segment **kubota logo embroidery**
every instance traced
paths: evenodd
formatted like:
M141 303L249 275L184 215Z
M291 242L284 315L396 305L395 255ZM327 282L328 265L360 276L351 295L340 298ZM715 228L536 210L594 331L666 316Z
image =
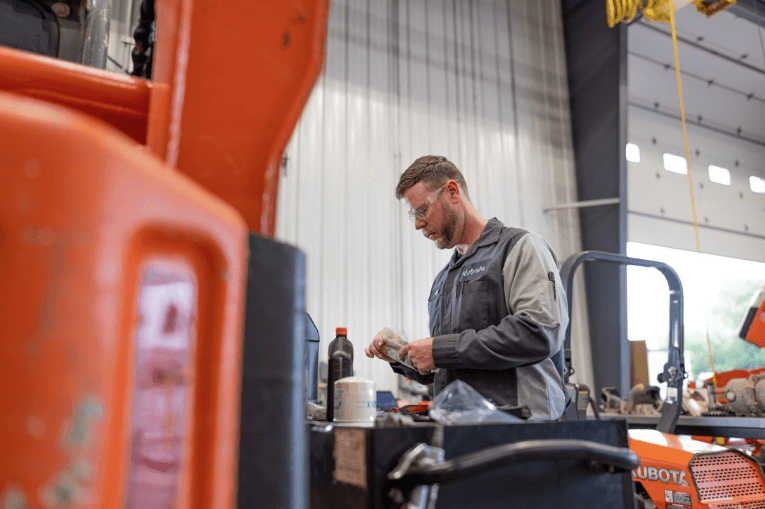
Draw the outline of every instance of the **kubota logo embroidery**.
M462 274L463 277L467 277L476 274L483 272L486 270L486 266L479 266L481 267L472 268L464 271Z

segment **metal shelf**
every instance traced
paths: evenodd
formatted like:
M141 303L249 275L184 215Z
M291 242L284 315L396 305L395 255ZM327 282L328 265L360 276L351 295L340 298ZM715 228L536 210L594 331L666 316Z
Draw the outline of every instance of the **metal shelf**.
M747 417L704 417L680 416L675 430L676 434L746 438L752 438L765 439L765 418ZM659 416L625 415L605 414L601 413L601 419L606 420L626 420L630 429L648 429L655 428L659 420Z

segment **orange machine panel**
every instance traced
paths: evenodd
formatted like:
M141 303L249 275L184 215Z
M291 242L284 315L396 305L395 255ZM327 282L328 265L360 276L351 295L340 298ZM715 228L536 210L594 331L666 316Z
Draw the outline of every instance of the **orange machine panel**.
M165 85L165 100L153 96L148 139L153 151L236 208L245 218L251 230L273 236L280 164L283 152L322 67L327 28L328 0L290 0L278 2L199 0L167 0L156 3L158 26L153 75L155 83Z
M755 295L745 317L740 329L739 336L751 343L765 349L765 287Z
M17 94L67 106L89 114L106 122L121 130L140 143L146 143L147 128L151 83L141 79L89 67L49 57L37 55L0 46L0 91L5 90Z
M158 507L232 507L235 501L243 313L247 227L240 214L184 176L168 168L139 145L106 124L63 108L0 92L0 139L4 140L0 165L0 366L0 498L7 507L153 508Z
M642 485L658 509L685 507L716 509L749 508L762 507L765 499L765 485L759 465L755 460L742 452L699 441L646 429L631 429L629 433L630 449L640 457L640 466L632 472L633 481Z

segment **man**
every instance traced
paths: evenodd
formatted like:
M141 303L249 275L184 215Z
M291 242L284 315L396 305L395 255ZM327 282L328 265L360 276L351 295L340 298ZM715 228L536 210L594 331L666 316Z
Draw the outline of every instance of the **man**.
M151 79L153 62L153 50L156 28L155 0L142 0L140 8L140 15L139 20L134 32L135 47L133 49L131 54L133 63L133 69L130 74L147 79Z
M431 337L417 340L402 347L396 356L385 344L393 346L390 329L383 329L364 352L369 358L376 357L390 362L394 371L425 384L433 383L436 394L452 381L461 379L499 407L528 405L534 419L558 419L566 404L565 389L552 357L561 349L568 320L566 298L559 274L555 255L543 238L526 230L505 227L496 217L487 221L477 211L470 200L465 179L455 165L442 156L425 156L418 159L401 175L396 191L397 200L404 199L416 227L440 249L456 248L452 258L436 277L431 290L428 304ZM413 369L396 361L395 356L406 361Z

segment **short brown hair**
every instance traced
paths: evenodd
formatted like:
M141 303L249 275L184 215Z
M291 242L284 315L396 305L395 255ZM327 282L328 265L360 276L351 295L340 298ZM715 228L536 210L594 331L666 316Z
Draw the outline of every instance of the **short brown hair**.
M447 180L454 180L460 187L466 198L470 200L468 193L467 185L463 175L453 163L443 156L435 156L430 155L420 157L405 170L400 177L398 184L395 191L396 199L400 200L408 189L420 182L424 183L425 187L432 191L446 184Z

